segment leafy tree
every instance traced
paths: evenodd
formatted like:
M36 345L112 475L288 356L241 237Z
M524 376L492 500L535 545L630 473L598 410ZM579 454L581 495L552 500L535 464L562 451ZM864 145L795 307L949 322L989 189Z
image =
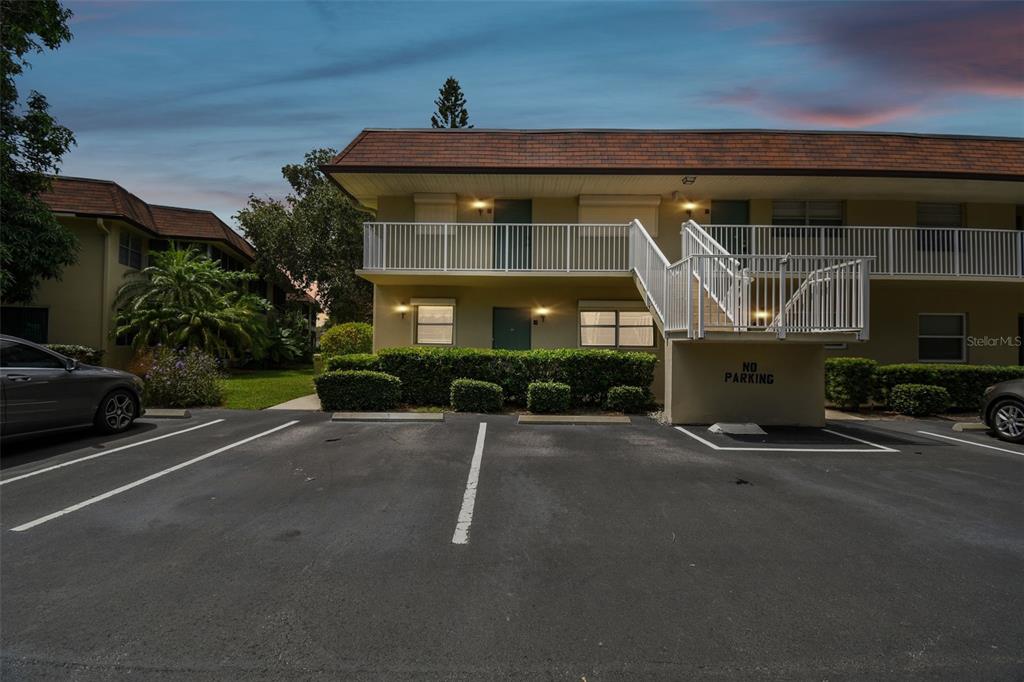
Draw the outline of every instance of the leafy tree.
M468 124L468 111L466 107L466 101L459 82L453 77L448 77L439 90L439 98L435 100L436 111L431 117L431 124L433 128L471 128L474 126Z
M131 335L135 349L163 345L178 348L196 348L221 357L235 358L247 352L261 358L268 343L265 313L272 307L265 299L243 291L245 283L258 277L252 272L227 272L212 260L192 249L180 250L173 248L167 251L151 253L153 264L141 271L128 273L115 298L117 310L115 335Z
M362 223L372 217L360 209L319 170L319 166L329 162L335 154L335 150L323 148L308 152L303 163L283 166L282 173L294 191L283 199L250 197L247 206L234 216L257 252L257 267L268 276L280 276L283 271L297 289L308 290L315 288L318 303L335 319L364 321L372 318L372 285L355 274L355 270L362 266Z
M57 172L62 157L74 143L74 136L69 129L56 123L42 94L32 90L22 108L14 79L29 65L25 55L55 49L72 37L67 22L72 13L56 0L1 0L0 5L0 69L3 73L0 88L0 226L0 299L13 303L30 302L39 283L45 279L59 278L64 268L76 261L78 245L75 236L61 225L38 196L48 188L51 181L49 174Z

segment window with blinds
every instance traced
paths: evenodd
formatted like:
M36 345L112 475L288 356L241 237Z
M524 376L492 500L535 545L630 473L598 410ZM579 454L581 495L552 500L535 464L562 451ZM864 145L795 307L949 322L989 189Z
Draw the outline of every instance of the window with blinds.
M785 201L773 201L772 208L772 224L786 226L843 226L843 201Z
M962 206L957 203L918 203L916 208L917 218L917 226L924 227L961 227L963 223L962 218Z

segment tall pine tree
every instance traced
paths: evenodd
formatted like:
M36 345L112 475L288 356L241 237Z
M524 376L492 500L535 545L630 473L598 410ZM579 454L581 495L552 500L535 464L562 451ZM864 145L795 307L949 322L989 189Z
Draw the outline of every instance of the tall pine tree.
M472 128L473 126L468 124L468 111L466 107L466 101L459 83L454 77L448 77L439 91L439 98L435 100L436 111L431 117L431 124L433 128Z

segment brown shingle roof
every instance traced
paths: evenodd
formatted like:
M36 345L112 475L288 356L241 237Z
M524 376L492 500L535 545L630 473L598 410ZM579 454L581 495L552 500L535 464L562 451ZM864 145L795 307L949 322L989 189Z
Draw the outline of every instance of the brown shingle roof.
M113 181L67 177L55 177L51 189L40 197L53 211L92 216L123 219L157 236L169 239L179 238L217 241L225 243L251 261L255 258L255 250L246 240L209 211L148 204Z
M641 173L798 174L867 175L1024 179L1024 139L968 136L843 132L736 130L497 130L365 129L322 170L332 172Z

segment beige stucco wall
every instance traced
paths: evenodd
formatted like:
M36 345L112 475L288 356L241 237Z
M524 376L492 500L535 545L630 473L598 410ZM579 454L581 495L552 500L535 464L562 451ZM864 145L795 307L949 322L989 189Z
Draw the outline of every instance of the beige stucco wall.
M980 228L1009 229L1015 227L1016 208L1013 204L969 203L964 205L964 222L967 227Z
M873 280L871 286L870 339L862 343L850 344L846 350L827 350L829 357L838 355L868 357L883 363L917 362L918 314L923 313L966 313L967 337L1015 337L1018 333L1018 316L1024 314L1024 282L980 282ZM1018 348L1012 344L1000 343L994 346L980 345L967 347L967 362L974 364L1003 364L1014 365L1018 363Z
M675 424L705 424L717 422L751 422L762 425L824 426L824 372L822 347L817 344L757 343L718 343L706 341L678 341L671 344L668 361L672 390L666 399L666 419ZM748 378L752 375L771 375L772 383L744 383L731 381L738 374ZM744 363L756 363L756 372L745 372Z
M402 316L397 307L419 298L455 299L455 345L462 347L492 348L492 309L496 307L529 308L534 311L544 306L549 311L543 322L535 312L531 342L532 348L579 348L578 317L579 301L621 301L636 302L641 299L631 278L609 278L606 283L582 285L574 282L572 276L529 282L513 278L499 286L417 285L374 285L374 349L414 345L414 316L411 311ZM663 394L663 371L660 364L663 354L663 341L656 331L655 349L625 349L651 351L660 359L653 389L659 400Z

